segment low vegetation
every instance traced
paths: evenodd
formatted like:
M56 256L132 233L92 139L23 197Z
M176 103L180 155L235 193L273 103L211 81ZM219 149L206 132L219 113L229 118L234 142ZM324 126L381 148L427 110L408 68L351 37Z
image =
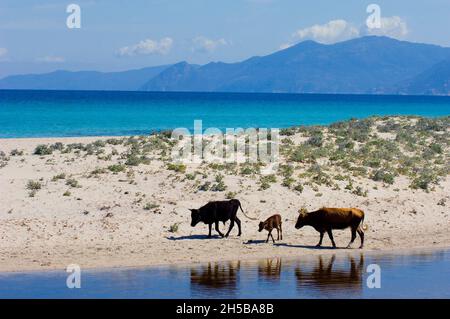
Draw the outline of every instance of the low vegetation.
M277 187L300 194L306 190L311 190L318 196L326 193L324 188L346 191L357 196L366 197L370 192L383 188L400 191L405 189L405 185L398 186L399 180L412 190L429 192L434 190L450 173L450 117L428 118L409 116L397 117L374 117L337 122L327 126L305 126L286 128L280 131L280 162L278 168L269 174L262 174L266 167L262 162L224 163L209 163L205 162L190 166L171 161L171 152L177 141L171 139L170 134L166 132L155 133L149 136L139 136L101 140L86 144L80 143L63 144L59 143L38 145L32 153L51 165L57 156L71 154L65 157L66 162L76 161L92 156L96 158L98 167L88 172L82 172L81 178L98 178L110 174L118 175L116 179L135 185L145 176L144 180L149 180L153 174L169 171L169 177L164 181L165 185L176 185L181 182L187 190L194 192L224 192L225 198L233 198L244 189L241 183L238 189L231 186L246 180L252 180L255 187L246 186L247 190L262 191ZM6 153L0 151L0 169L12 161L23 160L24 150L15 149ZM80 182L62 171L51 178L53 182L63 181L71 188L81 187ZM34 195L42 186L41 182L29 181L26 188ZM155 210L154 204L148 203L144 205L144 210ZM247 154L252 150L249 146L243 151Z

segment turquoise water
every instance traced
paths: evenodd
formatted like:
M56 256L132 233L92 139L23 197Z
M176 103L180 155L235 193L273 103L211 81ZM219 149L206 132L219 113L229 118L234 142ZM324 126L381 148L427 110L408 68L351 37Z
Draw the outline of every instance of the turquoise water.
M81 270L81 289L68 289L66 285L67 272L57 271L26 273L0 274L0 298L226 298L406 298L450 298L450 251L418 252L403 255L387 254L360 253L356 251L348 254L301 257L294 259L273 258L256 261L241 261L158 267L142 269ZM380 268L380 288L369 288L367 284L371 264L377 264Z
M207 93L173 93L125 92L58 91L15 91L5 90L0 92L0 138L25 137L133 135L147 134L152 131L181 127L192 128L194 119L203 120L203 128L212 127L224 128L251 127L279 128L297 125L326 124L351 118L362 118L374 115L419 115L432 117L450 114L450 97L388 96L344 95L259 94Z

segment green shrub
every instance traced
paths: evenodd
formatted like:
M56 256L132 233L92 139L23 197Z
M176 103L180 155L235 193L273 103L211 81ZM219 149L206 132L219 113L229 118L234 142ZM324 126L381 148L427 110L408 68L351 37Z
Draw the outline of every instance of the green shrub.
M106 146L106 142L102 140L96 140L96 141L92 143L95 147L100 148L104 147Z
M223 179L224 176L220 174L218 174L217 176L216 174L215 181L216 183L211 186L210 190L215 192L220 191L225 191L227 187L224 182Z
M300 145L301 146L297 147L291 155L290 158L291 161L298 162L303 162L306 160L307 156L307 155L303 147Z
M144 156L138 156L134 154L132 154L128 156L126 161L125 164L129 166L137 166L141 164L147 165L150 164L150 159Z
M126 170L126 166L121 164L116 164L108 166L108 170L114 173L117 173L122 172Z
M442 146L441 145L436 143L433 143L429 145L429 149L433 152L437 154L442 154L443 152Z
M111 139L107 139L106 142L107 144L114 145L121 145L123 142L123 140L114 138L109 138Z
M323 139L322 134L316 134L312 136L306 141L306 144L316 147L322 147L323 143Z
M179 163L181 164L174 163L170 163L167 165L167 169L173 171L174 171L178 173L185 173L186 171L186 165Z
M291 165L287 164L283 164L279 166L278 171L283 177L287 178L292 176L294 172L294 167Z
M252 165L246 164L245 166L241 168L240 173L240 174L245 176L246 175L251 175L259 173L259 169L256 165Z
M36 147L33 154L38 155L51 155L53 152L53 150L49 147L47 145L41 144Z
M261 182L260 187L259 189L261 190L265 190L271 187L270 183L266 182L262 181L264 182Z
M290 128L284 128L280 129L280 135L283 136L291 136L295 135L296 131L296 129L292 127Z
M201 191L208 191L210 188L211 184L212 183L208 181L203 184L199 186L198 190Z
M422 170L418 176L412 180L410 187L414 189L418 189L429 190L431 184L435 184L438 182L438 178L434 172L433 172L429 169L424 169L426 170Z
M224 183L225 182L218 182L220 183L216 183L211 186L210 190L215 192L219 192L224 191L228 188L227 187Z
M237 193L235 192L230 191L228 192L227 192L225 196L226 196L227 199L234 199L236 197Z
M381 181L387 184L393 184L395 179L394 175L392 173L382 170L377 170L372 174L371 179L375 181Z
M25 153L24 152L23 150L13 149L12 151L11 149L10 155L13 156L21 156Z
M81 188L81 186L77 180L73 178L71 178L66 180L66 185L67 185L73 188Z
M143 208L145 209L143 210L152 210L160 207L160 205L153 203L148 203L146 204L145 204Z
M91 171L90 175L97 175L106 173L106 170L103 168L98 168L94 169L93 171Z
M302 193L304 189L303 185L301 184L297 184L294 188L294 190L299 192Z
M282 182L282 186L289 188L290 188L295 181L296 180L291 177L286 177L288 178L284 178Z
M34 191L39 190L43 187L42 186L40 182L39 181L35 181L29 180L26 186L27 189L30 190Z
M276 176L273 174L269 174L271 175L265 175L260 177L261 181L271 183L276 183L277 181Z
M51 145L50 146L51 149L54 150L62 151L64 148L64 144L60 142L57 142Z
M351 192L354 194L358 196L360 196L367 197L368 191L363 189L362 187L358 186Z
M61 173L57 175L55 175L52 179L52 181L55 181L53 182L64 179L66 178L66 174L65 173Z
M172 233L174 233L178 232L179 227L180 223L175 223L170 226L168 231Z

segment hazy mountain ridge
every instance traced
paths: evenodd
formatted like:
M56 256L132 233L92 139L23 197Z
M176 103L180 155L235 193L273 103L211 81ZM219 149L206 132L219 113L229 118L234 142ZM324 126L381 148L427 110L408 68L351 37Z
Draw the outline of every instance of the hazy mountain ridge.
M436 64L429 69L423 72L411 79L402 84L398 87L394 93L403 94L413 94L436 95L450 95L450 58Z
M75 72L61 70L43 74L16 75L6 77L0 81L0 89L36 89L59 90L117 90L132 91L136 90L149 80L148 79L155 76L169 66L157 66L118 72L79 71Z
M167 66L115 73L103 73L103 77L87 72L76 72L64 77L54 73L39 75L28 75L8 77L0 81L0 89L12 88L47 89L87 89L116 90L229 92L274 92L297 93L384 94L421 94L448 95L450 78L450 48L433 45L407 42L385 37L368 36L330 45L321 44L313 41L305 41L286 49L261 57L252 57L241 62L231 63L216 62L203 65L196 65L182 62Z

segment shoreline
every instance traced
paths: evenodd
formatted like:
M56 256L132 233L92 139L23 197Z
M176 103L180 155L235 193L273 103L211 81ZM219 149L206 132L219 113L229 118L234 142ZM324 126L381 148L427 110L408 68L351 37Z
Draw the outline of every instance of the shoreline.
M252 256L245 257L238 259L227 259L201 260L194 262L162 263L154 263L146 265L109 265L105 264L92 267L82 267L81 271L98 272L103 272L127 270L144 270L152 268L160 268L179 267L183 268L192 267L209 263L219 264L226 263L230 263L238 261L245 263L254 263L263 260L280 258L288 262L306 258L310 259L314 257L323 256L335 255L339 257L351 255L362 254L366 256L384 256L388 255L399 256L409 256L418 254L444 252L450 250L450 244L443 246L427 246L386 248L378 249L351 249L339 248L335 249L329 248L322 248L317 253L313 247L309 251L313 253L301 254L295 257L291 254L281 255L272 255L256 258ZM0 267L0 275L28 274L28 275L62 271L65 272L67 268L54 266L49 268L11 269L4 269Z
M80 135L66 135L58 136L60 135L42 136L16 136L6 137L0 135L0 142L5 141L35 140L45 140L49 142L53 141L86 139L86 141L113 138L121 138L145 136L149 136L152 134L160 134L160 133L174 130L181 127L171 127L160 129L146 129L135 133L137 134L110 134L100 135L96 134ZM449 117L449 114L422 115L412 114L395 114L377 115L376 113L362 116L349 116L345 118L328 121L321 123L294 124L284 125L278 125L274 128L266 127L269 129L277 129L284 130L297 129L301 127L327 127L334 124L342 122L347 122L353 119L362 120L368 119L391 118L418 119L422 118L433 119L439 119ZM251 128L259 129L262 126L243 126L244 129ZM194 127L185 126L191 133L194 131ZM218 128L224 135L227 127ZM203 127L203 131L207 129L207 127Z

